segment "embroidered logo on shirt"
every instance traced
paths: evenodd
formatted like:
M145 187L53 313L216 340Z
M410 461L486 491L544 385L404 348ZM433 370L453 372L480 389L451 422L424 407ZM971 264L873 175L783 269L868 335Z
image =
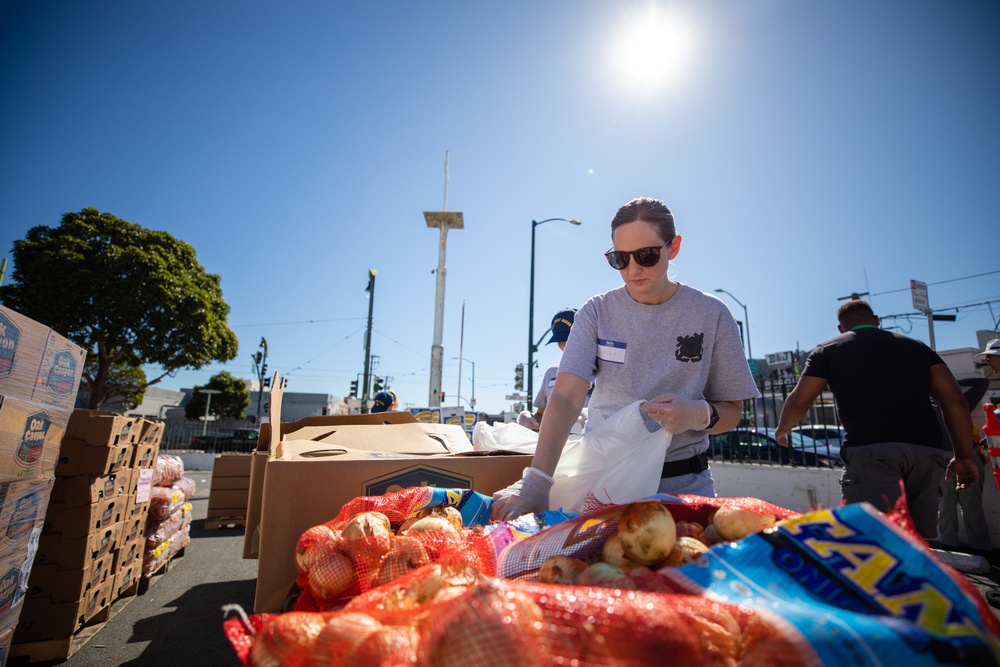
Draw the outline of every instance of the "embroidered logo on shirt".
M683 362L698 362L702 360L703 356L703 349L704 333L699 333L688 336L677 336L677 348L675 352L676 359Z

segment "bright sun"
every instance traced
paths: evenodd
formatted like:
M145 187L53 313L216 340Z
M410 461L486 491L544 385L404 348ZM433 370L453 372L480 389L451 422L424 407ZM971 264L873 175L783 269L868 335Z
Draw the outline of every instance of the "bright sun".
M631 88L639 87L657 89L676 82L686 71L693 44L691 27L678 18L661 13L655 6L651 6L648 12L640 16L636 15L629 19L618 35L612 51L612 65L616 79Z

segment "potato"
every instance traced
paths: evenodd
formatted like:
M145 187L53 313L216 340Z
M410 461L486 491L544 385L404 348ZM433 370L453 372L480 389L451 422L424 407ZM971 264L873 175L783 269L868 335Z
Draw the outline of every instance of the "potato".
M725 541L735 541L774 525L776 521L775 516L770 514L760 514L738 507L723 505L714 513L712 524L720 538Z
M619 520L619 531L625 556L630 560L643 565L653 565L666 559L670 553L676 540L676 524L671 514L659 501L652 500L626 504Z
M546 559L539 568L538 580L544 583L572 584L580 573L588 567L587 563L579 559L563 555L555 555Z

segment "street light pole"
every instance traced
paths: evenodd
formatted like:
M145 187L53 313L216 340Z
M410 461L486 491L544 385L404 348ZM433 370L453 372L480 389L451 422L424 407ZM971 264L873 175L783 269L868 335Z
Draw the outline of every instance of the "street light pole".
M550 221L565 221L574 225L581 225L580 221L575 219L559 218L551 218L540 221L532 220L531 239L531 251L529 301L528 351L527 388L528 400L530 404L533 394L533 381L534 353L537 349L534 341L533 332L534 302L535 258L535 230L537 226Z
M207 395L202 437L205 436L207 432L207 426L209 415L209 410L211 398L212 395L221 393L221 390L198 388L197 391Z
M471 398L470 405L474 407L475 405L475 362L466 358L462 357L453 357L452 360L460 360L460 369L461 367L461 362L468 361L472 365L471 386ZM459 383L459 394L461 389L461 385Z
M748 318L747 307L728 291L720 288L715 290L715 292L727 294L739 305L744 309L744 319L746 331L748 361L753 359L750 338L750 330Z

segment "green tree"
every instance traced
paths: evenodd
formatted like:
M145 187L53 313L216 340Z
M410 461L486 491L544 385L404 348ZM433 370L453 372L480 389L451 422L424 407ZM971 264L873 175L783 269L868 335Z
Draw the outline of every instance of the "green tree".
M246 415L246 410L250 403L250 394L245 382L225 371L223 371L211 377L206 385L194 387L194 392L185 406L185 415L187 419L196 420L204 418L206 405L208 403L209 414L218 417L229 417L235 419L244 419ZM211 401L201 389L215 390L220 393L211 394Z
M109 389L108 399L119 398L122 402L126 410L133 410L142 402L147 384L145 371L139 363L127 358L112 365L108 372L108 381L106 385ZM84 376L94 376L98 373L96 368L91 368L89 363L84 369ZM90 364L97 365L97 358L95 354Z
M151 230L88 207L79 213L65 213L58 227L37 226L28 230L26 237L13 243L13 285L0 287L0 297L7 306L50 327L88 350L83 382L89 393L89 407L98 408L113 394L127 396L185 368L198 369L214 361L224 362L236 357L239 341L226 322L230 308L223 300L219 276L207 273L197 260L194 248L165 232ZM129 373L117 373L115 367L124 363L124 368L158 364L165 372L151 380Z

